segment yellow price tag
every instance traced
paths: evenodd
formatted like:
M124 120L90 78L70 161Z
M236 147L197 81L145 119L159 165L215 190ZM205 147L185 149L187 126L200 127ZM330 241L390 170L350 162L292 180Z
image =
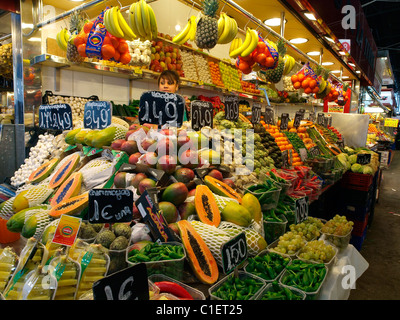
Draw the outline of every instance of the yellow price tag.
M142 75L140 74L144 73L142 72L142 68L138 67L134 67L134 73Z
M384 126L388 127L392 127L397 128L399 119L386 118L388 119L385 119Z

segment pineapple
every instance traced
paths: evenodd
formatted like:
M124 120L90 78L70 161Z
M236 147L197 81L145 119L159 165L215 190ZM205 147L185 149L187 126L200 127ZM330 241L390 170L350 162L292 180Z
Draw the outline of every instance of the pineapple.
M218 37L218 21L216 15L218 8L219 4L219 0L203 0L202 4L203 14L199 20L197 24L195 42L198 48L212 49L217 43Z
M74 44L73 40L76 35L82 30L84 24L85 18L83 17L81 12L77 11L72 14L69 26L69 31L71 35L71 39L68 43L67 48L67 58L69 61L78 63L84 61L84 57L80 56L78 52L77 48Z
M286 48L283 41L279 40L276 45L279 56L278 64L276 68L267 70L265 72L266 80L273 83L278 83L281 79L283 74L285 63L283 58L286 52Z

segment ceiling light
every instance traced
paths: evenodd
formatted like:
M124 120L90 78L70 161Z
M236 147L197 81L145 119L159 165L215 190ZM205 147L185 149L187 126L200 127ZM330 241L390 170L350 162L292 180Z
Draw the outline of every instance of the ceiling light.
M339 54L342 55L346 55L346 52L342 51L339 51Z
M355 67L355 64L354 64L350 62L348 64L353 67Z
M41 42L41 38L36 37L32 37L28 39L28 41L35 42Z
M350 77L348 76L342 76L342 79L346 79Z
M335 63L331 62L323 62L322 65L325 66L333 65Z
M21 28L24 29L33 28L33 24L27 23L21 23Z
M319 51L311 51L306 53L308 54L306 55L313 56L317 56L321 54Z
M75 2L82 2L85 0L70 0L68 1Z
M309 40L305 38L295 38L288 41L295 44L300 44L308 42Z
M339 73L342 71L340 70L335 70L331 71L331 73Z
M362 72L359 70L354 71L359 74Z
M312 21L316 21L317 20L313 13L312 13L307 12L303 14L308 18L308 19Z
M270 18L272 19L268 19L264 21L264 24L268 26L280 26L281 24L281 18ZM286 18L285 20L285 24L287 22Z
M324 38L328 41L332 43L336 43L335 42L331 37L325 36Z
M175 26L175 30L178 32L181 30L181 26L178 24Z

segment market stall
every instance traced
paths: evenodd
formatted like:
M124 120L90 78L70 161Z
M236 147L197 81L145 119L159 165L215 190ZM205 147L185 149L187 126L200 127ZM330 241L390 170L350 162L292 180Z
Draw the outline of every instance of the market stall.
M348 102L348 86L312 60L299 65L286 49L296 50L283 40L271 41L253 26L240 33L235 19L221 12L217 20L218 1L204 1L200 18L190 14L182 29L171 36L158 27L167 23L155 15L157 4L141 0L130 5L125 19L119 6L107 6L88 19L78 10L72 10L68 27L57 31L55 42L47 41L47 52L31 57L31 69L43 68L42 76L45 92L36 111L35 125L44 131L21 167L11 176L0 205L0 216L2 220L1 293L6 300L66 300L104 299L104 288L130 275L143 280L134 288L135 298L156 300L205 299L235 300L304 299L347 299L352 286L342 285L349 265L355 269L355 281L369 266L360 253L367 226L372 220L379 169L379 154L366 148L368 121L357 121L361 135L348 130L345 122L364 115L339 115L322 112L323 102L329 100L343 105ZM175 93L159 91L155 81L163 70L173 70L180 75L182 91ZM94 86L79 88L83 76L101 80L103 91ZM279 81L296 96L279 91L275 106L271 92ZM214 43L203 29L206 23L216 25ZM337 203L337 211L317 210L332 201ZM255 71L260 78L249 82L242 76ZM77 79L71 90L63 88L66 79ZM335 202L337 186L348 195ZM50 277L52 285L44 288L39 285L44 277ZM9 247L18 237L23 250ZM204 50L215 48L215 56Z

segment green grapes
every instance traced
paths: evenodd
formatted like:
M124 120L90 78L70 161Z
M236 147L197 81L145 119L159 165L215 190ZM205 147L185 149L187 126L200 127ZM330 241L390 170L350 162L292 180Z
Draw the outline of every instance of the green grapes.
M293 232L289 231L279 237L279 239L278 243L276 247L271 250L285 254L292 255L293 255L300 249L304 246L306 242L302 236Z
M322 240L314 240L309 242L303 247L298 255L299 258L306 260L311 260L320 263L328 263L335 255L335 249L331 245L327 244Z
M311 223L302 222L298 224L293 224L289 226L291 231L295 234L297 234L305 238L305 240L309 241L316 238L320 236L320 232L318 228L315 224Z
M347 235L352 229L354 224L352 221L348 221L345 216L335 215L331 220L327 221L321 230L324 233L332 235L341 236Z

